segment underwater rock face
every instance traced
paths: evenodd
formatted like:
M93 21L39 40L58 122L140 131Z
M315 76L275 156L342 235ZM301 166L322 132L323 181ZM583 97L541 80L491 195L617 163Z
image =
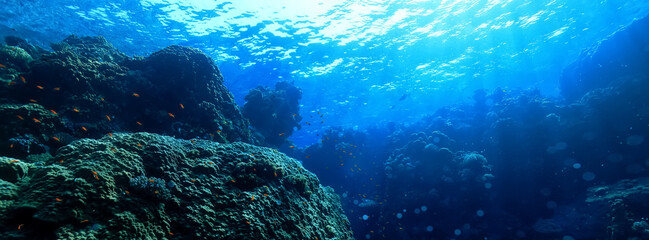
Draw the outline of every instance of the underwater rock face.
M562 94L566 100L571 101L578 100L588 92L598 88L617 87L621 84L626 81L641 79L645 81L649 77L646 72L647 66L649 66L649 30L649 16L636 21L626 28L618 31L605 40L594 46L582 52L579 59L564 69L563 74L559 82Z
M598 206L601 211L605 212L609 221L606 227L611 236L623 236L627 239L645 239L649 238L649 223L645 216L649 215L649 204L646 199L649 199L649 185L646 180L626 179L618 182L614 184L592 187L588 189L588 194L587 203Z
M328 187L322 187L315 175L302 168L300 163L274 150L242 143L222 144L204 140L181 140L149 133L117 134L96 140L88 139L79 140L59 149L54 157L33 158L29 161L6 158L0 159L0 219L4 224L1 230L8 239L352 239L349 222L342 212L338 196Z
M40 50L18 39L10 38L6 42L17 45L0 47L0 60L6 67L0 69L0 110L2 130L0 134L0 146L10 146L8 139L23 138L53 150L77 139L84 138L99 138L113 132L151 132L186 139L195 138L208 139L219 142L252 141L248 123L237 107L230 92L223 86L223 78L213 60L200 51L189 47L171 46L157 52L146 58L139 57L131 58L118 51L102 37L82 37L70 36L60 43L52 44L53 52L40 53ZM1 147L0 154L19 158L31 153L25 150ZM39 55L31 57L23 47Z
M280 146L288 142L288 137L292 135L294 129L300 130L301 126L299 123L303 118L299 114L299 102L302 94L301 90L291 83L285 82L277 82L274 91L267 87L260 86L251 90L245 98L246 102L243 108L243 113L246 118L250 120L250 123L261 136L257 136L264 143L270 146Z

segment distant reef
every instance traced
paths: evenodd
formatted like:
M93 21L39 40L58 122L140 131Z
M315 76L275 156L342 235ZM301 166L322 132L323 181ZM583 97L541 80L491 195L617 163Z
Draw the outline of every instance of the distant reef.
M261 143L252 135L249 125L223 84L223 78L213 60L200 51L189 47L171 46L145 57L128 57L114 48L103 37L82 37L70 36L60 43L52 44L52 52L33 46L20 38L8 37L0 48L0 169L0 239L353 239L350 225L340 206L340 200L330 187L322 187L315 175L305 170L299 162L272 149L251 145Z
M322 183L333 187L342 194L342 200L352 225L357 239L645 239L649 239L649 150L649 43L649 17L637 21L583 52L564 72L560 80L561 99L547 98L537 90L496 89L492 91L479 90L474 92L472 101L440 108L433 114L413 124L392 123L367 129L333 128L323 133L319 143L289 153L303 161L304 165L319 176Z
M638 87L645 83L644 79L649 78L649 39L649 15L647 17L637 20L627 27L620 30L591 47L582 51L578 59L568 66L563 72L560 82L561 93L564 98L569 101L579 100L590 92L598 89L605 91L617 88L633 87ZM641 87L638 91L647 89Z

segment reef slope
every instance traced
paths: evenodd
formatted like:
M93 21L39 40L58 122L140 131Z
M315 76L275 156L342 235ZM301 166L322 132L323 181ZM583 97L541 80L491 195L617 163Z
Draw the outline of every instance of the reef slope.
M0 230L6 239L353 239L349 224L342 211L338 197L331 188L321 186L316 176L302 168L300 163L275 150L242 143L222 144L204 140L182 140L150 133L124 133L97 139L82 139L60 148L55 156L33 154L27 161L0 157L0 220L6 223Z

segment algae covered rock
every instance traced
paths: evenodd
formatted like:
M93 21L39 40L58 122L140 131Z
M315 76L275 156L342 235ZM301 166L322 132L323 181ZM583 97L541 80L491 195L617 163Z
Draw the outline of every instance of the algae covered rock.
M114 134L97 140L87 139L76 141L59 149L56 155L41 165L18 160L0 159L0 172L10 172L21 177L0 180L0 221L5 222L2 231L17 239L352 239L349 222L342 212L340 201L331 188L321 186L315 175L303 169L300 163L274 150L242 143L222 144L204 140L183 140L148 133Z
M246 118L250 120L250 124L255 128L262 142L270 146L279 146L288 143L288 138L296 128L298 130L302 127L299 123L302 119L299 113L299 102L302 94L301 89L288 82L283 81L276 83L274 91L267 87L261 86L251 90L245 98L246 102L243 108L243 113Z
M171 46L154 53L148 57L129 57L117 50L102 37L84 37L70 36L61 42L52 44L53 52L44 52L17 38L9 38L8 44L0 47L0 82L0 147L0 155L22 158L29 154L51 152L72 141L83 138L99 138L114 132L150 132L186 139L196 138L207 139L219 142L252 141L248 123L237 107L230 92L223 86L223 78L213 60L202 52L189 47ZM24 47L39 56L32 59ZM17 139L21 144L17 144L9 139ZM31 146L39 146L37 153Z

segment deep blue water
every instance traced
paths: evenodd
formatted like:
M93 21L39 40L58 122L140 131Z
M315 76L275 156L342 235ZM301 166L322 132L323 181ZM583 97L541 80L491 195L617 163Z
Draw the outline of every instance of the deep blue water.
M36 1L4 0L0 13L0 35L19 35L45 47L70 35L102 35L120 50L130 55L146 55L171 44L177 44L199 48L215 58L224 75L228 87L240 105L249 89L262 85L272 86L278 80L294 81L304 92L301 110L304 116L318 111L325 114L325 126L362 127L385 121L412 122L442 106L469 99L474 89L501 87L507 89L537 87L549 95L556 95L556 83L562 69L577 57L580 51L649 12L646 1L497 1L270 1L169 1L155 0L133 1ZM295 140L301 145L314 142L312 135L319 130L315 126L296 133Z
M339 193L358 239L606 239L597 234L608 226L586 216L592 206L582 204L588 187L646 175L646 150L631 147L645 147L646 122L629 119L607 119L604 115L645 116L641 106L622 113L606 112L597 118L590 115L588 110L572 111L559 83L566 68L579 59L580 53L649 14L649 3L641 0L617 1L448 0L376 1L303 1L213 1L147 0L135 1L3 0L0 6L0 36L15 35L47 49L50 42L59 42L69 35L102 36L127 55L144 56L173 44L198 48L214 58L238 104L243 106L248 91L260 85L272 87L279 81L288 81L303 90L300 102L301 128L290 138L300 150L282 148L290 155L304 161L305 166ZM534 227L546 220L563 227L562 231L546 233ZM421 162L427 158L443 158L444 148L450 150L449 165ZM618 45L610 53L629 51L637 46ZM551 123L557 119L568 119L576 123ZM615 109L603 103L595 109ZM591 122L579 116L590 116Z

